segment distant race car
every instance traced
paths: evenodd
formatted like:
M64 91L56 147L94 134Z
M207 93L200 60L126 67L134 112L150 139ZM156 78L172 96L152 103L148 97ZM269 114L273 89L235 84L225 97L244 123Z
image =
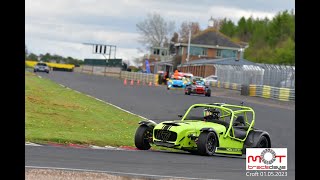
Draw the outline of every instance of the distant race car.
M205 80L204 82L203 78L194 76L194 77L191 78L191 83L185 86L185 93L186 95L195 94L202 94L208 97L212 96L211 95L211 89L206 85L205 84Z
M183 73L179 72L178 75L174 76L175 75L171 76L171 77L167 82L167 89L169 90L173 88L179 88L184 89L186 86L191 84L190 80L188 79L193 76L192 75L192 74Z
M246 148L271 148L271 139L269 133L255 128L255 113L253 109L249 107L241 105L234 105L222 103L215 103L211 104L195 104L189 107L189 108L184 115L178 115L182 119L180 120L165 121L158 124L150 120L139 122L140 126L137 128L134 139L136 147L141 150L147 150L151 148L151 146L159 146L183 150L195 154L210 156L217 153L235 155L241 155L246 153Z
M34 72L44 72L49 73L49 68L47 64L46 63L38 62L34 67Z

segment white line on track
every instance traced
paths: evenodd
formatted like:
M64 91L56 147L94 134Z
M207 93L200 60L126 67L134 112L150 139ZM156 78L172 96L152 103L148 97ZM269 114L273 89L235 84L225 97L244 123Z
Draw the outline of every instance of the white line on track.
M43 146L41 145L29 142L26 142L25 145L32 146Z
M121 172L113 171L103 171L97 170L81 169L65 168L53 167L49 167L31 166L25 166L26 168L43 169L63 170L76 171L92 172L101 173L115 174L122 175L128 175L137 176L148 177L165 178L183 179L198 180L205 180L202 178L196 178L184 177L168 176L156 175L148 174L130 173ZM208 180L221 180L219 179L205 179Z
M72 90L78 93L83 94L94 99L102 102L109 105L121 110L133 115L137 116L143 119L148 120L147 118L131 112L120 107L110 103L104 101L100 99L87 94L82 93L78 91L72 89ZM71 88L68 87L61 84L59 84L59 85L68 89L71 89ZM149 120L150 122L155 123L154 121L150 120Z
M38 76L39 78L43 78L39 75Z

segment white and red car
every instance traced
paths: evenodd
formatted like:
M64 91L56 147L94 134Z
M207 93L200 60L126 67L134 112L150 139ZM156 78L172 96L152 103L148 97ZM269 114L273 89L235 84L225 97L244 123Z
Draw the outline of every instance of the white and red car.
M212 96L211 95L211 90L206 84L205 86L205 81L200 77L195 77L195 76L191 78L191 83L185 87L185 93L186 95L195 94L202 94L208 97Z

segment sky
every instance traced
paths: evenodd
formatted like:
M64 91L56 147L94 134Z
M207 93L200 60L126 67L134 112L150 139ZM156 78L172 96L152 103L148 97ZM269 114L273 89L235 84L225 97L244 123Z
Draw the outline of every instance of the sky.
M124 60L133 62L134 58L143 56L146 51L140 51L137 49L144 49L142 44L138 43L139 34L136 27L136 24L146 19L148 13L158 13L167 21L175 21L175 31L178 31L181 23L185 21L194 22L199 22L201 29L207 28L210 17L217 18L227 18L236 22L243 16L247 18L251 16L262 18L266 17L271 18L279 12L285 10L295 9L295 0L186 0L53 0L26 0L25 13L25 42L30 53L34 53L38 55L47 53L61 55L65 57L69 56L77 59L94 58L105 58L101 55L92 53L92 46L83 44L84 43L97 43L117 46L116 57Z

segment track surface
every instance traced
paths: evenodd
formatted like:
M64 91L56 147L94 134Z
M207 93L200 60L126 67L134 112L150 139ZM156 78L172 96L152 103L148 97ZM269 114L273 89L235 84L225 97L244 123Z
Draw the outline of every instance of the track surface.
M43 147L26 147L26 165L31 166L49 166L99 170L116 171L149 174L190 177L205 178L234 179L251 179L245 176L245 159L238 158L218 157L203 157L184 154L144 151L131 152L127 151L85 150L61 148ZM169 119L177 119L177 114L180 114L191 105L195 103L223 102L227 103L236 104L240 103L239 99L215 97L215 92L212 93L212 97L196 96L187 96L181 91L167 91L165 87L141 87L137 86L123 85L123 81L115 78L89 75L77 73L61 72L51 72L50 74L38 73L43 77L51 79L63 85L106 101L132 112L156 121L157 122ZM273 147L284 147L288 148L288 179L294 179L295 161L295 111L291 109L276 107L259 103L244 103L247 105L253 107L256 113L256 127L268 131L271 135ZM268 179L274 179L273 177L265 177ZM264 101L264 100L258 97L259 101ZM283 179L278 177L276 179Z

